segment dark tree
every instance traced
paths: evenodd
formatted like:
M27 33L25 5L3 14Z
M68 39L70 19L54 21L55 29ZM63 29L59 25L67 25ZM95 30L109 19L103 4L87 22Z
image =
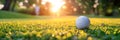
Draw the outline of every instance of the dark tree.
M12 4L11 11L14 11L15 5L16 7L17 0L12 0L13 6Z
M9 11L10 9L10 5L11 7L12 0L5 0L4 7L1 9L4 10Z

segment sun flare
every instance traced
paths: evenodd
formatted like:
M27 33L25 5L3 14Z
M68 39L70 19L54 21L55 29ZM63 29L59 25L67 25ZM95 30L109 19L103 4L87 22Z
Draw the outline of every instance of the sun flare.
M55 12L59 11L61 7L65 4L64 1L60 0L51 0L50 2L52 5L51 11L54 12Z
M58 12L60 9L65 3L63 0L46 0L42 1L42 4L46 4L44 3L49 2L51 5L51 9L50 7L51 12Z

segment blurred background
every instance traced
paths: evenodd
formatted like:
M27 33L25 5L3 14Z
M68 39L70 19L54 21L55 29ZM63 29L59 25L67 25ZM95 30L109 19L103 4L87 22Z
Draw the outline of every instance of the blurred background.
M21 13L31 15L36 15L35 11L35 7L38 6L39 6L39 15L43 16L46 15L48 16L53 15L65 16L66 15L86 15L101 16L120 16L120 0L0 0L0 10L9 11Z

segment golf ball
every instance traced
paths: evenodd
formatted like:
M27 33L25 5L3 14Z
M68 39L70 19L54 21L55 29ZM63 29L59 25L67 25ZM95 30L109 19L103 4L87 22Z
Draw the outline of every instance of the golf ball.
M79 16L76 21L76 27L79 29L84 29L89 27L90 23L90 21L88 17L84 16Z

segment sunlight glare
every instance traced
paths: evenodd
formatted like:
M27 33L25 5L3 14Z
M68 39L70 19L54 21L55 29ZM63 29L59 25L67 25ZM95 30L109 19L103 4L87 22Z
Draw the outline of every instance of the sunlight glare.
M23 2L21 2L20 1L19 6L23 6Z
M48 0L42 0L41 4L44 5L46 4Z
M37 5L34 4L31 6L35 7Z
M28 0L24 0L24 2L28 3Z
M50 2L52 5L51 11L54 12L55 12L59 11L61 7L65 4L65 2L61 0L50 0Z
M3 4L0 4L0 9L1 9L5 6Z
M20 2L19 4L20 8L24 8L25 9L26 8L23 3L24 2Z
M62 0L46 0L42 1L42 4L45 4L46 2L50 2L52 7L51 6L51 10L50 8L51 12L56 12L60 10L60 8L66 3Z

